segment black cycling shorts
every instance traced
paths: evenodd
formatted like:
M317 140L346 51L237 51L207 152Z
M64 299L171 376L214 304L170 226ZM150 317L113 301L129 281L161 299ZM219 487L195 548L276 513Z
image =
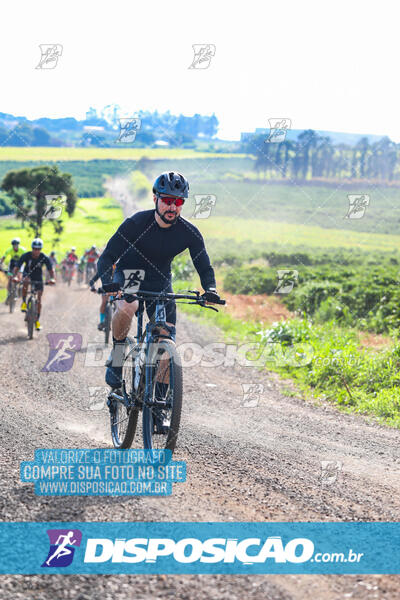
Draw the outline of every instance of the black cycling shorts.
M18 259L16 259L12 258L10 261L8 269L10 273L11 272L12 272L15 267L17 267L18 263Z
M31 281L32 288L36 289L36 291L43 291L44 287L43 281L41 280L32 280L31 278L30 282Z
M146 291L152 291L157 292L162 290L169 293L173 293L171 282L167 285L160 281L153 281L149 282L142 282L141 288ZM166 315L166 322L176 325L176 305L175 300L170 300L165 303ZM156 300L145 300L145 307L149 319L154 315L156 306ZM124 274L120 271L115 271L113 281L117 283L122 287L125 282Z

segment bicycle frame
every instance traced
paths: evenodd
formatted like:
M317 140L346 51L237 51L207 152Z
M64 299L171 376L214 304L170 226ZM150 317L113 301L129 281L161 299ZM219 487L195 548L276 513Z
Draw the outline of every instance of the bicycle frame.
M152 365L149 363L151 344L155 342L160 338L167 338L171 339L171 336L154 332L155 329L164 329L171 331L170 327L166 322L165 302L172 299L179 300L192 300L187 304L196 304L213 310L218 312L216 308L206 305L206 301L202 299L198 291L189 291L192 295L161 292L139 291L133 294L129 294L123 293L121 297L113 296L110 302L114 302L119 299L139 300L139 307L137 313L137 334L135 338L138 345L145 343L145 378L146 384L143 403L150 407L155 403L149 400L151 396L152 389L152 375L151 371ZM154 314L146 326L145 333L143 333L143 325L144 305L145 299L150 299L156 298L157 302ZM114 391L110 392L108 398L116 400L125 404L127 408L137 407L136 398L131 399L127 397L126 391L123 389L123 397L118 394ZM110 284L98 289L98 293L116 292L121 291L118 285ZM157 403L161 408L166 402ZM224 305L226 301L222 300L218 304Z
M143 404L151 406L155 403L150 400L152 394L152 364L150 364L150 353L152 346L160 337L164 338L172 339L171 337L161 334L155 333L155 330L160 328L170 330L170 326L166 322L166 313L164 301L157 302L155 312L153 316L147 324L143 333L144 298L138 298L139 302L139 307L137 313L137 333L135 337L137 343L139 347L139 353L143 352L141 346L143 343L145 347L144 361L145 369L145 379L146 385L144 393L143 403L140 403L139 408L143 408ZM110 392L110 397L123 402L127 408L134 408L137 404L137 398L128 398L125 389L122 397L114 392ZM119 298L111 297L110 302L114 302ZM164 406L166 402L158 402L158 406ZM140 370L144 365L140 365ZM159 293L154 295L160 296Z
M192 295L157 292L138 291L134 293L127 293L117 283L105 285L98 289L98 293L112 294L111 303L123 298L129 302L138 301L137 320L137 329L135 341L128 337L121 350L122 381L122 390L110 390L107 403L110 413L112 439L115 447L120 448L130 447L135 435L139 410L143 413L143 440L145 448L154 448L155 435L166 435L165 447L173 452L179 431L182 406L182 364L175 345L167 341L172 339L174 326L167 325L166 302L172 300L190 300L189 304L196 304L206 308L216 309L207 305L206 299L197 291L188 293ZM152 299L156 305L148 323L143 328L144 303ZM216 297L214 304L225 304L225 301ZM126 430L122 433L121 424L126 421ZM160 391L162 385L168 384L165 392ZM126 347L129 351L125 357Z

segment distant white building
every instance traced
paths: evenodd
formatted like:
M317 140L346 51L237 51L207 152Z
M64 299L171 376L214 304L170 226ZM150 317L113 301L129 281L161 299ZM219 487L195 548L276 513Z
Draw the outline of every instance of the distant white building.
M154 143L154 145L158 146L163 147L169 146L169 142L168 142L164 140L156 140Z
M90 132L97 133L104 132L104 126L84 126L83 128L85 132Z

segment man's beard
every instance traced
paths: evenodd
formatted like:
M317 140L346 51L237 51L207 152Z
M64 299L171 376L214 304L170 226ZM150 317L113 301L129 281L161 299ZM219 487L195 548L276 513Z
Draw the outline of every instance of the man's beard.
M160 217L163 222L170 225L174 225L177 221L178 217L178 213L177 212L175 213L171 211L167 211L163 214L159 212L158 207L158 203L157 201L156 207L156 211L157 213ZM167 219L166 216L167 214L171 215L175 215L175 218L170 220L171 219Z

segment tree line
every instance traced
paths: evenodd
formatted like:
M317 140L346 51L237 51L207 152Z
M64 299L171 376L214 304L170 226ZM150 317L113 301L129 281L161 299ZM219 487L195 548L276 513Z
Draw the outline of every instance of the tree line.
M276 143L267 141L268 137L264 135L255 135L241 144L241 150L256 157L254 167L259 176L289 179L312 179L316 178L335 179L370 179L390 182L400 179L400 145L393 142L387 136L371 144L367 137L362 137L355 145L339 144L334 145L329 137L320 135L314 130L308 129L299 134L296 140L284 140Z
M23 117L17 117L4 113L0 113L0 145L20 147L28 146L91 146L108 147L117 145L120 119L128 117L117 104L109 105L98 111L92 107L86 112L86 119L65 118L57 119L43 118L31 121ZM217 118L214 114L210 116L197 114L192 116L174 115L168 111L163 113L140 110L131 115L140 118L140 124L136 138L132 144L136 147L143 147L150 146L160 139L166 142L172 147L193 147L196 140L201 138L210 139L216 135L219 123ZM90 132L90 126L95 129Z

